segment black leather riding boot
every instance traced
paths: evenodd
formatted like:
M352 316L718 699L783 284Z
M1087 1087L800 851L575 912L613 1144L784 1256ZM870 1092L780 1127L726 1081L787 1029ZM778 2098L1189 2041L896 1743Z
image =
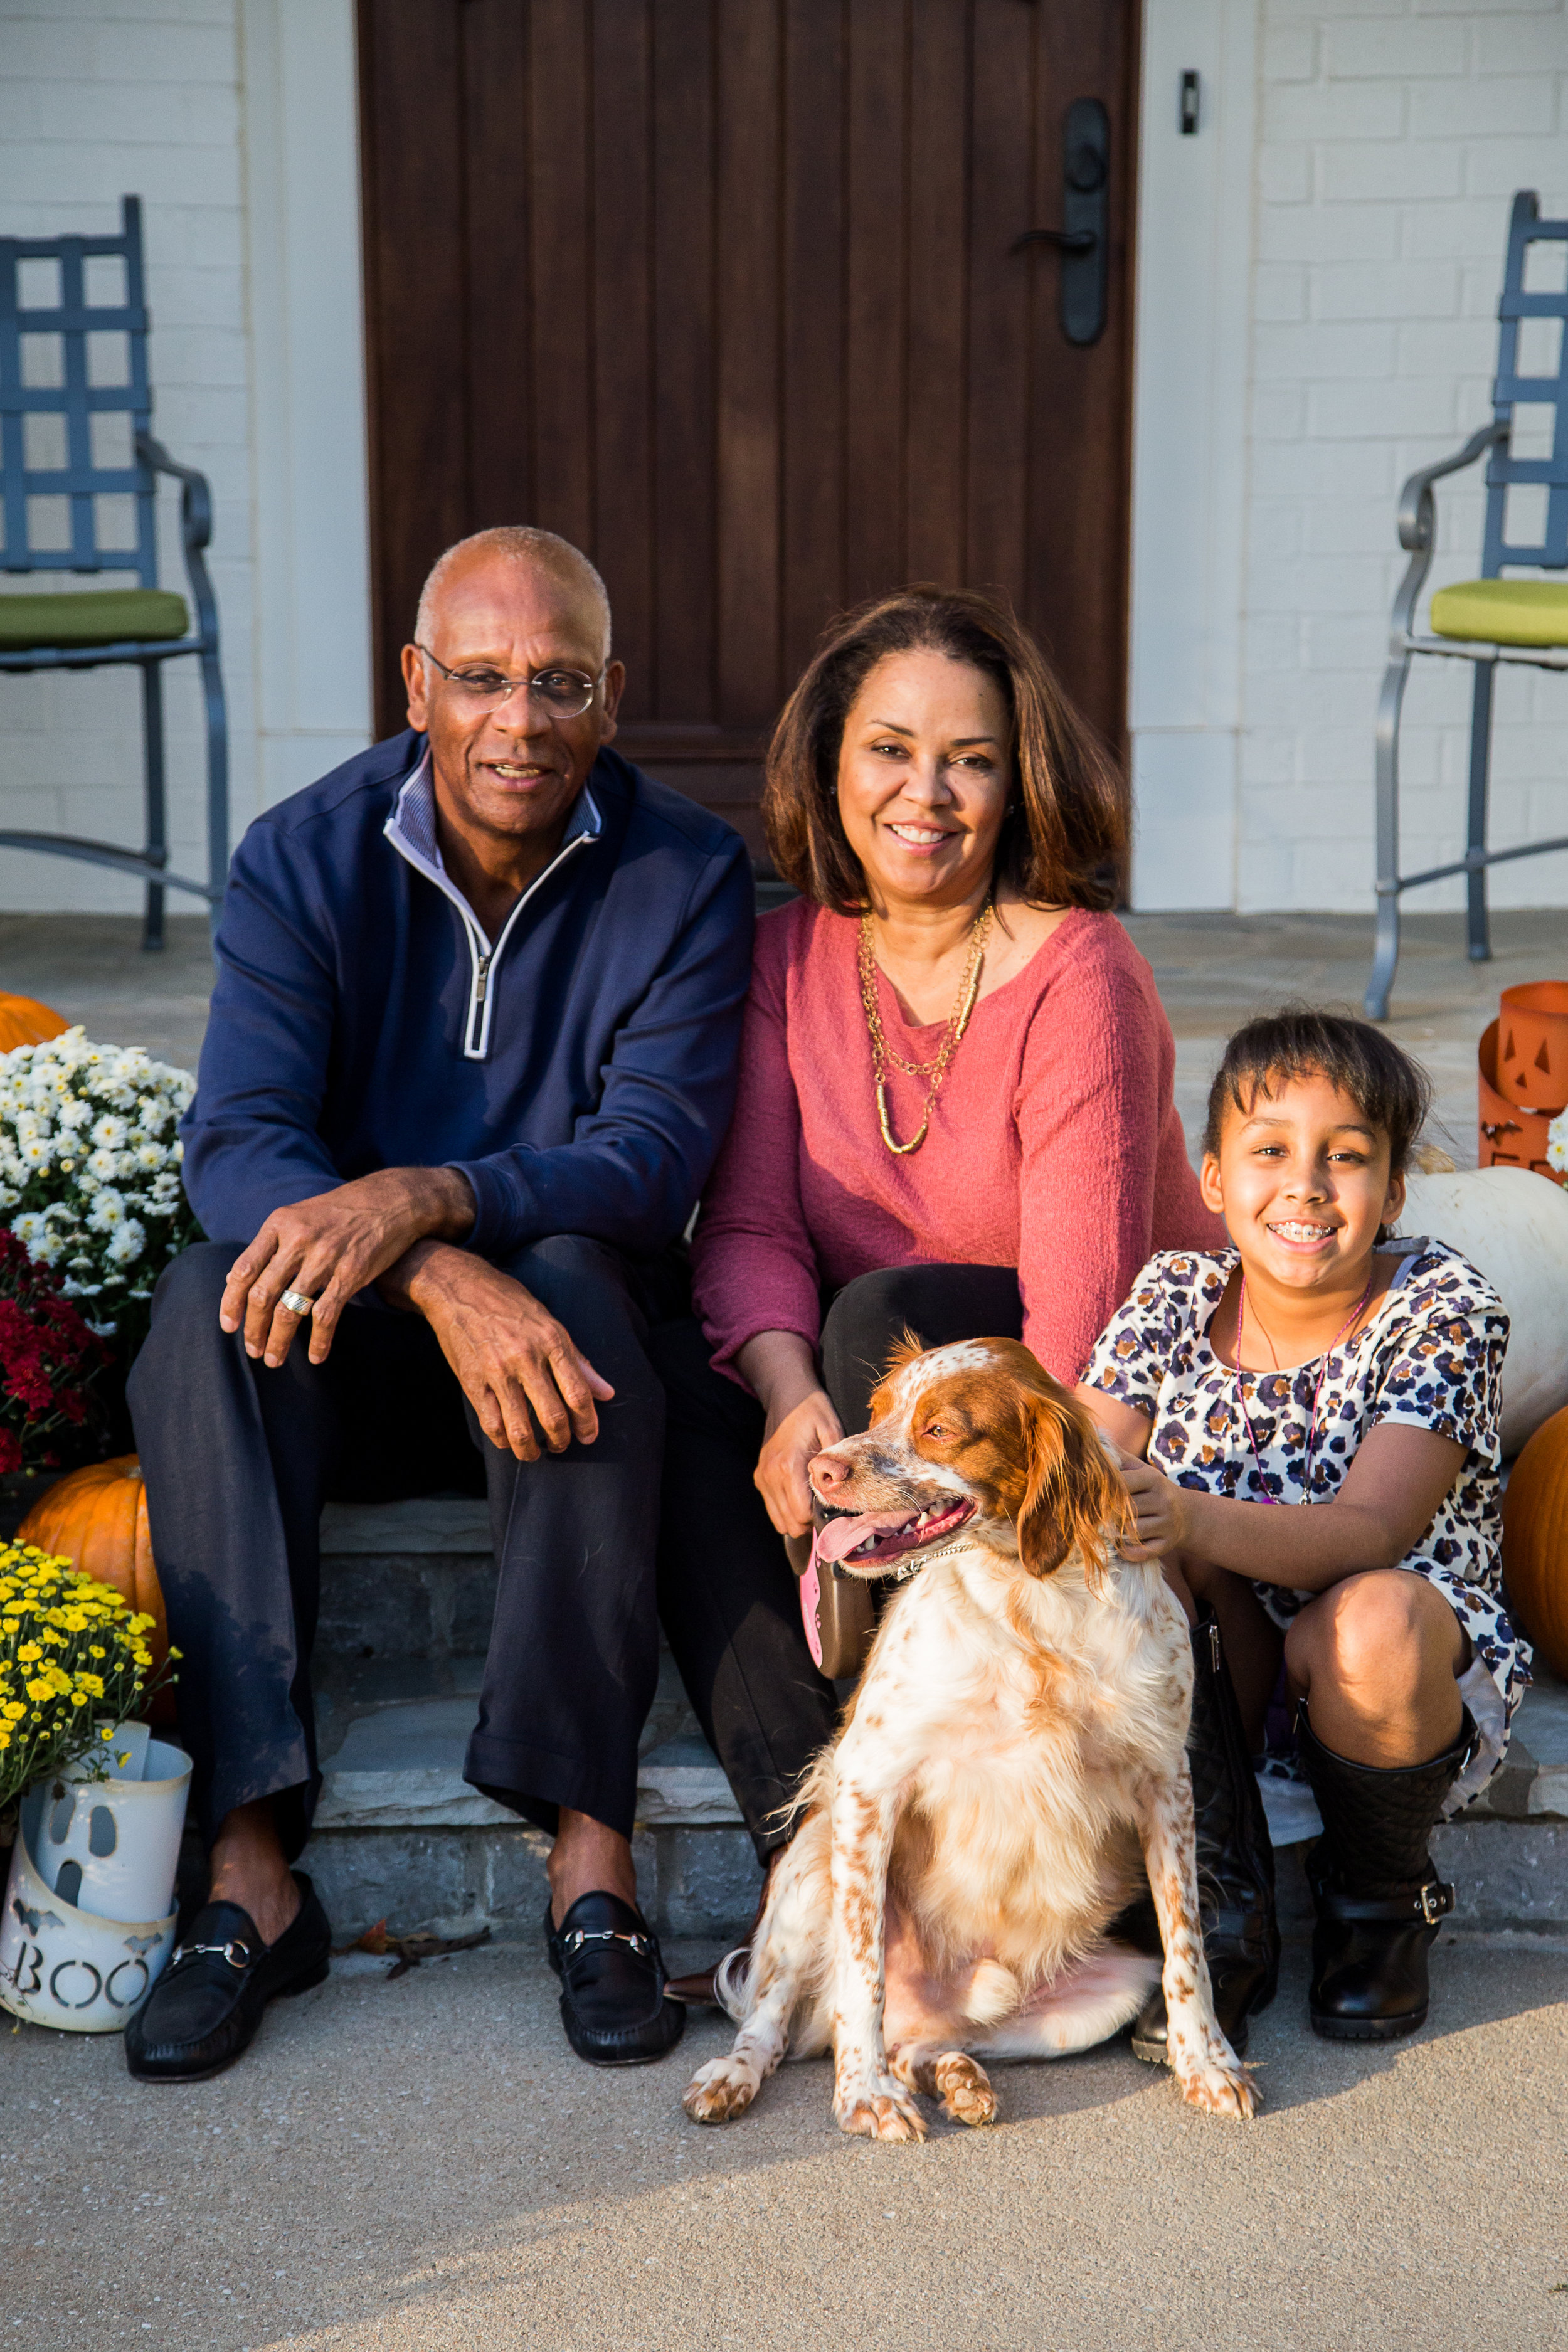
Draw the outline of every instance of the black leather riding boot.
M1192 1633L1194 1682L1187 1749L1194 1790L1200 1913L1217 2020L1238 2057L1246 2052L1249 2017L1271 2002L1277 1990L1280 1943L1275 1911L1274 1858L1266 1816L1215 1613L1205 1605ZM1155 1987L1133 2027L1132 2046L1137 2055L1154 2063L1165 2062L1167 2021L1163 1989Z
M1309 2014L1313 2031L1329 2039L1386 2042L1418 2030L1429 2012L1427 1955L1441 1919L1454 1908L1454 1888L1438 1880L1426 1845L1447 1794L1472 1752L1476 1727L1467 1708L1458 1741L1441 1755L1415 1767L1388 1769L1357 1764L1325 1748L1312 1732L1304 1703L1298 1717L1298 1742L1325 1832L1309 1849L1305 1865L1316 1909Z

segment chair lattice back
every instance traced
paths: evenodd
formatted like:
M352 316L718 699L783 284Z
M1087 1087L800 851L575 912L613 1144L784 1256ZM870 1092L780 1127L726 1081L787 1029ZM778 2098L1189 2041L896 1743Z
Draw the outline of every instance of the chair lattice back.
M1498 310L1501 323L1498 371L1493 394L1496 421L1511 425L1510 437L1494 445L1486 476L1488 490L1481 577L1497 579L1505 566L1525 565L1559 570L1568 568L1568 284L1561 290L1528 291L1525 283L1531 250L1556 244L1568 247L1568 220L1542 220L1536 194L1523 190L1515 195L1511 213L1503 289ZM1539 539L1527 544L1508 539L1510 489L1533 485L1545 486L1544 518ZM1556 321L1555 373L1522 373L1521 345L1526 339L1530 320ZM1551 455L1528 457L1512 454L1512 445L1522 437L1518 412L1521 405L1552 410Z
M140 199L126 196L118 236L0 237L0 559L4 572L132 572L144 589L157 585L154 477L138 446L151 422ZM120 299L99 299L104 279L119 264Z

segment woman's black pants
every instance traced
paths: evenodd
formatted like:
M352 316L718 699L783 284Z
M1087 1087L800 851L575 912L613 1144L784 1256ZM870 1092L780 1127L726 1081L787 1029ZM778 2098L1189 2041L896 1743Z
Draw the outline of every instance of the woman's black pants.
M713 1368L700 1324L690 1318L665 1324L649 1334L649 1356L666 1388L667 1415L659 1546L659 1610L705 1734L721 1761L762 1860L786 1840L790 1807L812 1758L832 1736L837 1708L834 1690L814 1666L802 1625L796 1580L752 1480L765 1426L763 1409L750 1392ZM825 1317L820 1348L824 1383L847 1434L868 1427L870 1398L892 1350L908 1329L928 1347L983 1336L1021 1337L1022 1311L1016 1275L1012 1268L939 1264L882 1270L858 1277L838 1290Z

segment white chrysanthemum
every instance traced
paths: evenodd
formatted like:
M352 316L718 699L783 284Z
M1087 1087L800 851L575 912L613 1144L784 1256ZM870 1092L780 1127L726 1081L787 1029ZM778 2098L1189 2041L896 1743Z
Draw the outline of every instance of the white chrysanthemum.
M1564 1110L1552 1119L1548 1129L1546 1155L1549 1166L1557 1172L1568 1174L1568 1110Z
M92 1116L90 1104L73 1095L61 1102L56 1115L58 1127L62 1132L76 1133L89 1125Z
M36 1136L21 1141L20 1155L28 1170L35 1172L49 1167L52 1157L52 1145L47 1138Z
M119 1172L118 1154L107 1149L97 1149L89 1155L84 1164L87 1171L101 1182L106 1182L114 1179Z
M45 1221L42 1213L35 1210L25 1213L15 1220L11 1229L30 1253L36 1241L45 1230Z
M118 1190L107 1184L99 1189L86 1219L89 1227L100 1232L110 1232L123 1222L126 1213L123 1198Z
M126 1118L105 1113L95 1122L91 1131L94 1143L109 1150L117 1151L123 1150L129 1140L130 1124Z
M47 1229L28 1250L29 1258L35 1263L52 1267L64 1254L68 1245L65 1237Z
M128 1216L110 1237L105 1255L108 1264L112 1266L122 1266L130 1264L141 1255L145 1244L145 1229L137 1218Z
M154 1175L164 1169L168 1157L167 1150L160 1143L149 1140L139 1143L130 1156L137 1168Z

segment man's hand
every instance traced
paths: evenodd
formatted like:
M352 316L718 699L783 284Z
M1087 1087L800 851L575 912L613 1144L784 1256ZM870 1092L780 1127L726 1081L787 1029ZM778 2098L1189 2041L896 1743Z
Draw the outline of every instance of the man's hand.
M1169 1478L1161 1468L1144 1459L1119 1449L1121 1475L1134 1507L1138 1541L1121 1544L1122 1555L1131 1560L1159 1559L1191 1543L1188 1491Z
M476 1255L428 1241L413 1248L381 1285L384 1297L425 1315L490 1442L523 1461L538 1460L542 1447L559 1454L574 1441L590 1445L599 1433L595 1401L610 1401L616 1392L575 1346L570 1334L524 1286Z
M812 1494L805 1468L816 1454L841 1440L844 1432L833 1403L822 1387L812 1348L798 1334L765 1331L753 1337L737 1353L738 1367L763 1405L766 1417L763 1442L753 1477L775 1528L784 1537L803 1537L812 1527Z
M312 1299L309 1360L320 1365L329 1355L340 1314L352 1298L426 1238L459 1241L472 1227L476 1205L466 1178L451 1169L406 1168L381 1171L272 1213L231 1269L220 1307L220 1326L231 1335L244 1326L246 1352L274 1369L282 1365L303 1318L280 1303L285 1289Z

